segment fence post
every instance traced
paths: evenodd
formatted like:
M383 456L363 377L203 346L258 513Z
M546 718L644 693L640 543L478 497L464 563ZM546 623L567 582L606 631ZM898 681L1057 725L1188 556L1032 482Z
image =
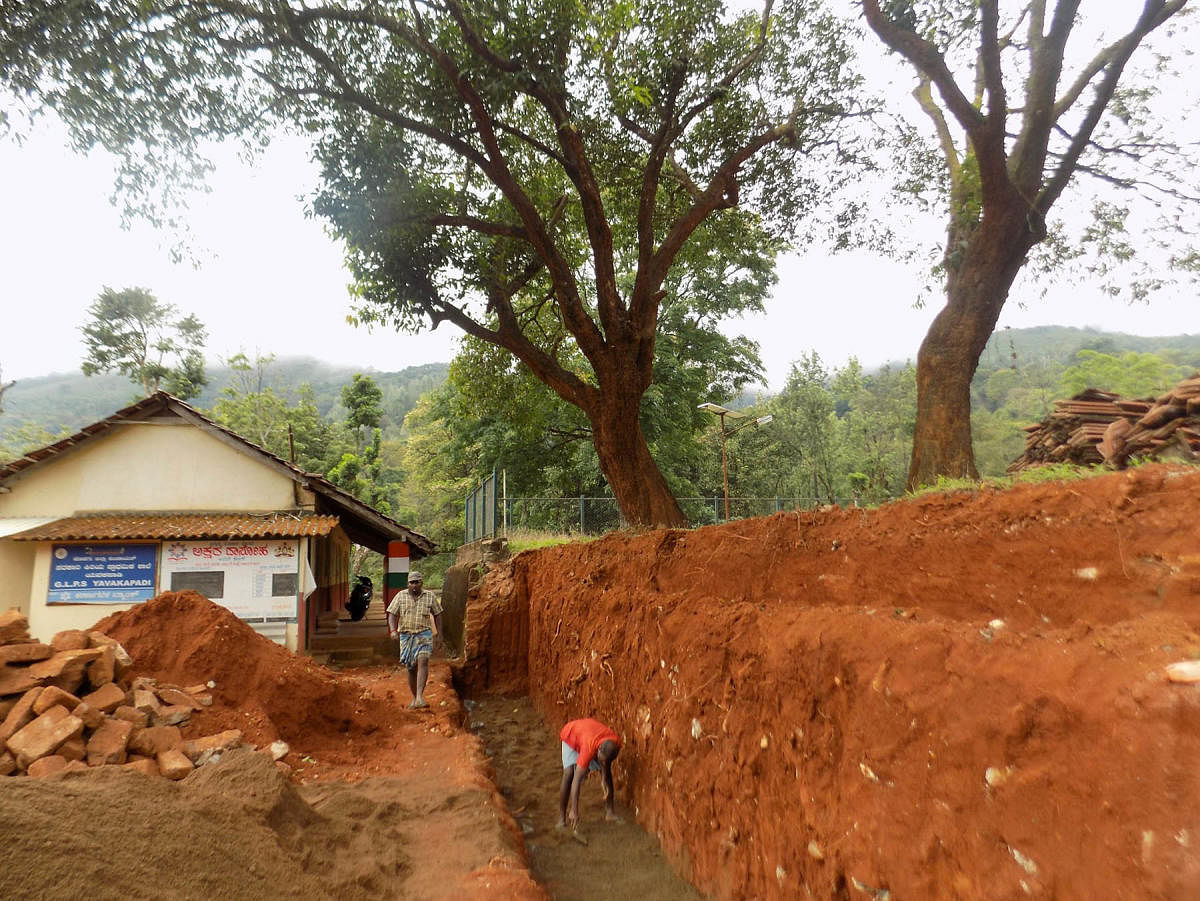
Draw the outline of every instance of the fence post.
M465 543L469 544L471 540L472 529L473 525L472 502L474 498L474 491L465 498Z
M579 516L580 534L585 534L585 498L581 495L579 498Z
M499 511L496 504L497 494L497 469L494 465L491 477L491 496L489 533L487 537L495 538L497 534L497 528L499 521Z

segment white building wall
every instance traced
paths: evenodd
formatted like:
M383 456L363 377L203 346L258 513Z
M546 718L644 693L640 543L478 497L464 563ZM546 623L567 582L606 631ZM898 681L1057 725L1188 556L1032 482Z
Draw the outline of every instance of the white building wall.
M159 421L124 424L7 481L8 492L0 493L0 517L58 518L87 513L114 512L261 512L296 508L298 487L293 479L185 421ZM0 610L18 606L28 617L32 635L43 642L65 629L89 629L102 617L130 608L130 604L46 604L52 542L16 542L0 538ZM295 625L288 629L288 645L295 649L297 637ZM309 507L313 497L305 490L300 502ZM306 555L307 540L300 541Z
M31 584L36 553L36 544L32 542L12 542L0 540L0 612L13 608L17 608L28 617L32 593Z
M48 604L46 600L48 593L52 542L21 542L28 548L35 551L36 558L31 568L32 584L25 609L33 639L48 643L56 633L66 630L90 630L98 621L111 614L130 609L137 604ZM299 637L298 624L278 624L260 628L270 632L272 637L276 631L285 636L283 644L293 651L297 650ZM304 565L301 561L300 595L311 590L306 581ZM309 539L303 537L300 541L300 560L307 560ZM168 590L169 586L161 584L161 564L157 569L160 579L156 594Z
M187 422L127 423L8 481L10 492L0 494L0 517L31 516L63 516L102 511L265 511L295 507L295 482L288 476L271 470L260 462Z

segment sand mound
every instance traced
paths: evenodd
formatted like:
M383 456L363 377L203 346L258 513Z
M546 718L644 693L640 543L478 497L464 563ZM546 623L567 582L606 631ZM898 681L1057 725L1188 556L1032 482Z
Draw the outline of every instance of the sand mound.
M291 741L311 732L362 733L378 728L372 702L352 683L341 682L330 672L263 637L224 608L193 591L167 592L131 609L103 618L94 628L121 642L135 661L135 673L182 686L214 680L214 707L203 715L191 732L213 732L223 728L241 728L251 742L259 745L280 738Z
M342 788L315 807L282 777L266 754L242 750L227 753L219 763L206 766L179 784L113 768L82 773L55 780L9 779L0 784L0 842L6 862L0 869L0 898L121 898L125 899L268 898L303 899L397 897L395 877L408 867L394 836L404 812L383 800L387 781Z

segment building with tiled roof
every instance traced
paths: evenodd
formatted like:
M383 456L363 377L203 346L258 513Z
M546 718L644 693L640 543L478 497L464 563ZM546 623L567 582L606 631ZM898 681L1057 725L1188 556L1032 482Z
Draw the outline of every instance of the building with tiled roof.
M179 399L161 391L83 429L76 434L0 466L0 610L15 606L27 615L32 634L46 638L63 629L88 628L99 619L168 590L194 589L228 608L264 634L294 649L308 647L319 616L341 612L349 595L350 548L355 544L386 555L406 552L414 560L436 551L433 542L348 494L318 474L309 473L213 422Z

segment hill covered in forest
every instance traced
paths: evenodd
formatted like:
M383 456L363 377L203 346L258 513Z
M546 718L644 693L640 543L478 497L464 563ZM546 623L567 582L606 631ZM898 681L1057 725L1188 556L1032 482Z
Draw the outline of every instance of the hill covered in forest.
M111 374L88 377L78 373L62 373L17 381L4 395L4 413L0 417L0 440L23 428L40 428L54 434L74 431L140 399L139 388L122 375ZM387 425L398 428L421 395L441 384L446 378L449 363L435 363L409 367L397 372L379 372L370 368L335 366L307 356L276 359L263 369L261 385L285 397L293 394L306 385L310 387L319 413L327 417L341 408L341 388L351 382L355 373L369 374L383 393L383 408ZM202 410L211 408L223 391L233 383L237 374L227 366L208 368L209 385L188 403Z

